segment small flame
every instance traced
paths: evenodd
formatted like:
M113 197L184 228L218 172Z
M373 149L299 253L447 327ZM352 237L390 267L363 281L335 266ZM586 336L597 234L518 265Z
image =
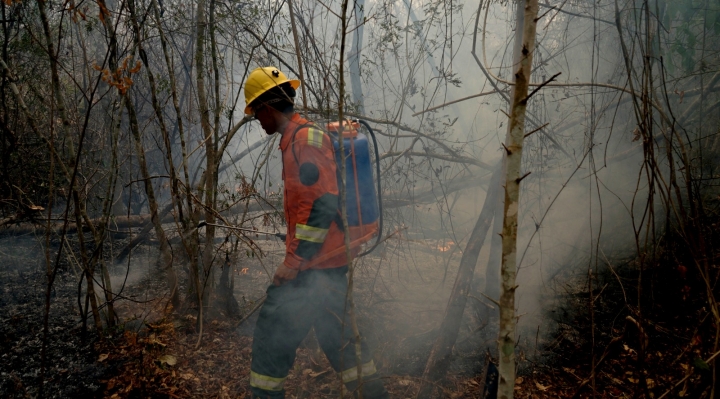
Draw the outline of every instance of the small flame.
M450 250L454 244L454 242L448 242L447 245L438 244L437 249L441 252L445 252Z

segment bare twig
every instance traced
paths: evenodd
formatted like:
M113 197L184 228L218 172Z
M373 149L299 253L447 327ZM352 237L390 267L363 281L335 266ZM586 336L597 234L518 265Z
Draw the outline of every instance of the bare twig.
M594 21L602 22L608 24L613 25L613 22L608 20L603 19L594 17L589 15L585 15L571 12L565 10L561 7L554 6L546 3L539 3L539 6L542 7L548 8L551 10L557 10L558 12L582 18L590 19Z
M545 124L529 132L524 135L524 138L526 138L535 133L541 130L547 126L549 125L549 123L545 123Z
M669 389L659 397L658 398L658 399L662 399L669 395L670 393L676 389L683 383L693 375L694 373L690 372L692 373L689 373L683 378L677 382L674 386ZM720 355L720 351L718 351L711 356L707 359L704 362L708 364L715 360L716 357Z
M546 81L540 84L529 94L525 97L522 101L526 102L536 93L545 86L546 86L556 79L563 72L558 72L549 79Z
M429 112L451 105L471 99L485 96L498 93L497 89L492 91L480 93L465 97L455 100L438 105L412 114L413 117Z
M253 308L244 316L238 321L234 327L235 328L237 328L248 319L262 306L265 301L267 297L265 294L261 299L258 300Z

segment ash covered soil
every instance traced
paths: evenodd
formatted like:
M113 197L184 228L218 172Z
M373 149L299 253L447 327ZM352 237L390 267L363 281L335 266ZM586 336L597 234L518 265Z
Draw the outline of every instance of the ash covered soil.
M44 391L44 397L71 398L196 397L237 398L248 397L248 380L255 313L247 317L258 305L282 256L282 244L269 240L256 242L263 250L262 258L239 251L230 261L240 318L227 317L222 310L208 312L198 347L197 310L192 308L168 312L164 276L152 265L157 253L151 245L138 247L133 253L128 276L125 267L111 268L114 292L124 283L123 296L134 299L115 302L121 328L105 329L102 341L95 334L91 317L84 332L78 304L79 271L66 263L61 264L52 291ZM437 245L391 239L385 247L357 262L355 297L361 330L373 349L376 364L393 398L414 397L451 287L459 253L440 252ZM16 398L37 397L40 378L43 315L47 280L43 251L35 237L0 239L0 397ZM288 398L339 398L340 383L311 334L300 348L286 385ZM475 326L467 326L461 336L463 350L451 367L445 394L456 397L478 397L478 382L488 342ZM53 259L58 247L53 247L50 252ZM81 287L83 303L86 286Z
M0 249L0 397L7 398L35 397L39 394L45 301L47 280L43 258L43 250L33 237L2 238ZM111 371L108 366L97 362L97 354L93 348L97 338L93 333L82 334L82 325L77 303L79 277L65 267L60 267L51 294L49 328L46 350L44 396L51 398L82 398L102 397L102 385L99 381ZM57 248L50 250L53 257Z
M218 279L224 267L230 269L240 316L230 317L220 308L207 312L202 335L197 330L197 308L169 310L163 274L154 266L158 251L151 245L138 247L125 265L111 269L114 291L121 291L124 299L115 302L121 327L104 330L102 340L93 333L92 319L84 330L77 297L87 289L79 286L79 271L69 263L61 263L52 291L43 396L51 398L248 398L248 381L255 313L283 252L281 242L257 241L262 257L239 250L218 268ZM711 353L714 330L701 294L682 296L683 292L702 293L702 288L683 275L656 289L667 298L644 311L648 329L636 327L636 310L621 298L635 298L632 261L595 283L594 314L586 307L588 295L580 279L562 300L564 307L554 306L552 312L557 328L546 332L523 333L517 352L521 365L515 387L516 397L539 399L601 397L661 397L702 397L712 379L702 368ZM401 238L388 240L384 247L357 262L354 294L361 330L374 352L374 361L393 398L413 398L418 392L424 368L454 280L460 252L441 242ZM46 277L43 248L35 237L0 238L0 398L39 397ZM495 346L497 325L479 305L481 280L474 283L446 379L438 390L438 398L482 398L485 351ZM341 391L339 381L311 334L297 351L297 358L286 383L287 398L338 398ZM591 384L594 367L600 370ZM675 386L685 376L685 386ZM59 247L52 246L52 259ZM643 360L638 354L645 347ZM533 360L524 357L536 353Z

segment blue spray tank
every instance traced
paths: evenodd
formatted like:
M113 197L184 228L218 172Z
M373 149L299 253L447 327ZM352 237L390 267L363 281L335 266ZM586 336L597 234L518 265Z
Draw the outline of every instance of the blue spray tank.
M348 225L353 243L368 243L374 236L377 240L373 246L357 256L363 256L374 250L381 240L383 226L380 176L379 153L377 142L372 128L363 120L345 121L342 131L342 134L346 173L345 183L346 193L346 208ZM331 122L326 127L332 138L339 175L343 157L340 150L338 133L340 124L336 122ZM367 130L373 143L374 157L373 161L368 137L360 131L361 126ZM339 177L338 184L342 183Z

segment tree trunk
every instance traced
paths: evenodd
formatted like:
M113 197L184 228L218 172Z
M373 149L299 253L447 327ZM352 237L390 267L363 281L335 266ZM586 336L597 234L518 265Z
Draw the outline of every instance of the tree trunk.
M165 271L172 305L177 309L180 304L176 274L173 268L173 257L171 253L169 244L158 213L158 207L154 191L147 166L144 149L140 135L137 117L134 107L130 98L126 98L125 103L129 115L131 133L134 139L135 147L147 197L151 215L151 220L157 237L160 243L161 261L161 268Z
M120 128L122 117L122 105L117 114L111 118L112 125L111 134L111 170L110 177L103 204L103 215L100 219L97 230L94 235L96 247L101 248L107 236L107 227L109 219L112 214L114 198L117 191L116 187L117 179L119 173L118 162L118 145ZM117 317L114 308L114 300L110 275L102 254L102 250L96 251L94 255L95 261L100 263L102 275L103 287L107 308L107 324L109 328L113 328ZM92 226L96 221L90 220Z
M82 268L87 283L86 298L89 299L94 323L97 331L98 335L102 336L102 324L99 313L96 294L94 288L94 264L88 259L86 246L83 233L77 235L78 237L79 249ZM74 212L75 220L78 225L82 224L80 208L80 198L77 191L73 191Z
M364 104L364 99L362 89L360 58L363 40L364 26L364 0L356 0L354 6L355 22L357 26L354 32L349 58L350 76L352 92L352 99L357 111L361 115L365 113Z
M515 304L517 241L519 186L522 179L521 170L522 151L525 131L524 127L535 40L538 8L538 0L522 0L517 2L517 14L516 35L513 67L517 68L514 73L514 84L512 94L512 104L506 142L506 166L501 275L502 279L502 291L500 299L500 318L498 343L499 347L499 383L498 394L501 399L512 399L515 380Z
M345 85L344 74L347 28L348 21L347 14L349 0L342 0L341 9L341 33L339 63L339 81L338 114L339 129L338 133L339 150L341 154L340 167L340 174L341 178L339 186L340 202L340 214L344 231L345 250L349 268L348 273L348 285L345 305L350 321L350 326L352 330L354 339L354 346L356 358L357 382L358 385L357 392L351 393L353 397L363 398L363 382L362 363L361 338L357 322L355 311L355 306L353 294L355 265L351 258L349 225L347 216L346 201L347 192L346 185L346 164L343 135L345 104ZM343 324L345 321L343 314Z
M489 258L485 278L485 294L493 300L499 301L500 293L500 271L502 248L503 203L503 197L498 196L495 211L492 232Z
M430 353L423 376L421 388L418 394L418 398L431 398L437 381L444 377L451 357L451 351L457 339L467 298L471 285L473 276L479 255L492 222L500 188L502 165L498 164L493 174L489 184L485 201L483 207L463 253L451 295L449 299L441 326L439 335L436 339Z
M203 176L204 184L204 216L208 224L205 229L206 239L202 255L203 275L200 282L201 296L202 303L200 304L198 322L200 329L197 345L199 346L202 332L203 307L207 305L211 296L214 282L212 266L214 258L214 245L215 227L211 224L215 223L215 209L217 166L216 156L217 142L217 132L210 124L210 112L205 81L205 43L207 38L208 24L206 13L206 0L199 0L197 8L197 31L195 59L196 67L196 82L198 97L198 105L200 114L201 126L204 137L206 164L206 169Z
M295 51L298 64L299 79L302 83L300 88L302 96L303 106L303 112L306 119L307 117L307 98L304 75L300 46L299 38L297 30L293 5L292 0L288 0L288 9L289 7L291 25L295 47Z
M62 95L58 64L58 54L52 41L53 34L51 30L46 8L46 0L38 0L37 2L43 28L45 38L46 50L50 61L51 79L55 104L55 108L61 120L60 128L62 136L66 141L68 151L67 152L68 164L73 167L75 160L75 152L74 143L67 128L70 124L67 114L64 97Z

